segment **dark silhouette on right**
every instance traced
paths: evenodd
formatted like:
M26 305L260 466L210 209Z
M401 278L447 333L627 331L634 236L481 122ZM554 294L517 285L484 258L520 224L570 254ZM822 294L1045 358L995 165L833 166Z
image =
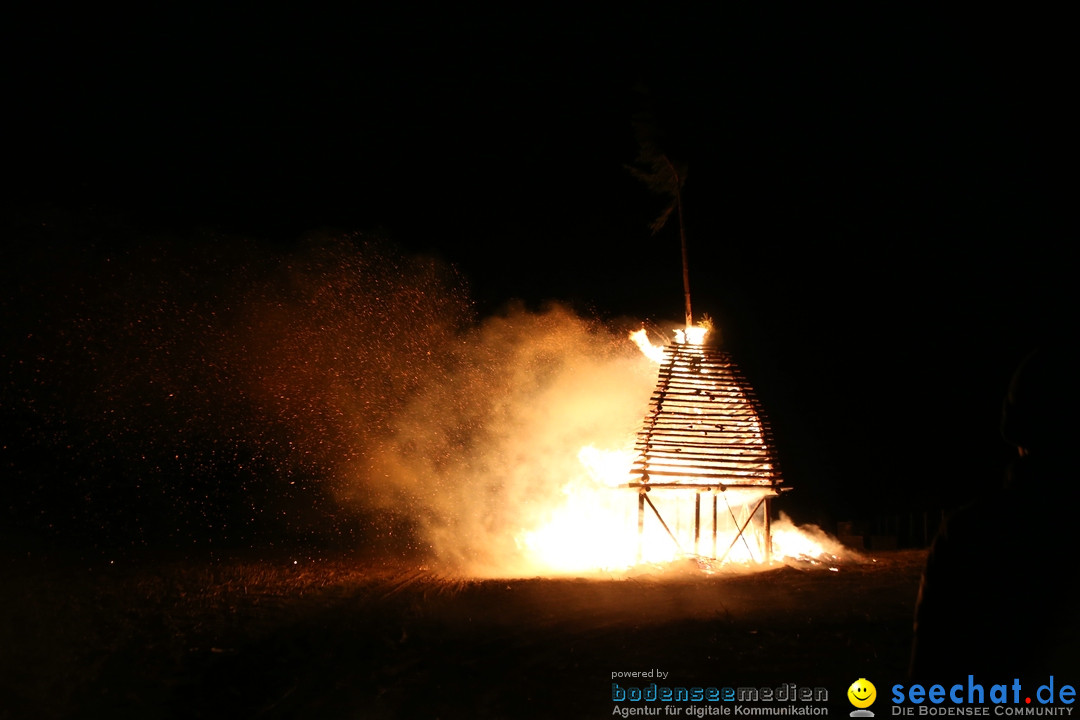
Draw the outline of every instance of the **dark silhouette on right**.
M1077 457L1080 396L1077 391L1077 351L1070 346L1045 346L1029 354L1016 370L1005 399L1001 427L1003 438L1019 450L1002 486L953 513L942 526L930 551L919 592L910 670L911 681L929 684L963 682L972 674L982 683L1005 682L1015 678L1043 683L1052 675L1060 682L1075 684L1080 678L1080 633L1077 626L1080 547Z

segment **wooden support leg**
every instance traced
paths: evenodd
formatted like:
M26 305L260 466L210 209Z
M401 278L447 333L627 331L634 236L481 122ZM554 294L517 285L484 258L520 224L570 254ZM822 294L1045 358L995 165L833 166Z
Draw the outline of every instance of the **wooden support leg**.
M716 560L717 552L717 542L718 528L717 524L718 520L717 510L718 506L718 498L716 492L713 492L712 499L712 550L711 557Z
M643 535L644 517L645 495L644 491L639 491L638 500L638 539L637 562L641 564L643 553Z
M764 561L767 566L772 563L772 545L771 522L771 497L766 497L764 505L764 521L763 525L764 531L765 555Z
M694 554L699 555L700 526L701 514L701 495L698 491L695 495L695 512L694 535Z

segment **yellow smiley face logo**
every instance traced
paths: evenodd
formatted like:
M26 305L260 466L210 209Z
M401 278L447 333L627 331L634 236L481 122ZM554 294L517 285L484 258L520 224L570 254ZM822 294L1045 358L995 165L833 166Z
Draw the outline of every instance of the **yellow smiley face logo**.
M851 685L848 690L848 698L852 705L857 708L866 708L873 704L876 698L876 689L874 685L864 678L860 678Z

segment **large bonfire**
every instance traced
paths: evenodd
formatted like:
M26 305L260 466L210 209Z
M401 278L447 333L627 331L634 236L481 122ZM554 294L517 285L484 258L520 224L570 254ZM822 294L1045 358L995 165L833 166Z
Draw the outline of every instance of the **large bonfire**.
M581 447L577 457L586 471L562 486L563 503L549 511L545 525L520 532L516 542L534 565L550 573L620 571L642 566L669 567L682 561L707 572L722 568L759 569L790 561L827 565L838 559L839 545L815 528L799 529L784 514L774 519L770 500L779 495L779 475L766 428L734 377L713 367L697 367L697 359L685 360L684 353L704 352L712 325L708 322L674 330L672 343L654 345L643 328L629 335L645 356L661 367L659 384L645 426L650 430L628 438L621 448ZM679 429L657 440L654 436L664 399L677 395L723 401L713 406L684 402L679 405ZM693 364L693 373L707 376L696 384L674 389L667 384L672 367L685 362ZM721 426L716 409L722 405L726 425Z

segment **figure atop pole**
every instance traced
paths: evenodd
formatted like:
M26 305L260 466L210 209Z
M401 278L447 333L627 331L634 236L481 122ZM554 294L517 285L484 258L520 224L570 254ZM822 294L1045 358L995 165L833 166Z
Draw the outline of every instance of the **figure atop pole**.
M639 119L635 124L639 146L638 154L634 165L628 165L627 169L636 177L647 185L651 191L670 197L668 205L650 226L654 235L662 229L673 211L677 216L681 246L686 328L693 326L688 265L688 256L681 195L682 188L685 183L687 169L685 164L677 164L661 149L653 138L654 131L648 122Z

